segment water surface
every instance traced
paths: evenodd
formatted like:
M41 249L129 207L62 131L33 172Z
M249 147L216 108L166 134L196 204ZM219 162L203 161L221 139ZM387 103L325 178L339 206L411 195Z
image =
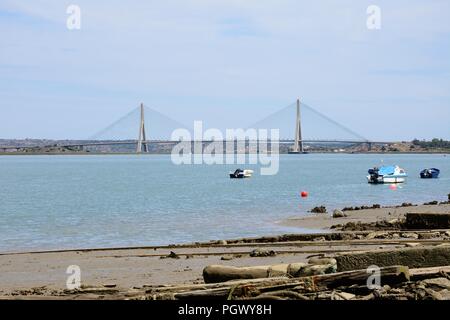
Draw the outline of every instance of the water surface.
M378 203L383 205L407 202L420 203L433 200L445 200L450 190L450 157L443 155L383 155L310 154L306 155L282 155L280 161L280 172L273 176L261 176L257 165L240 166L256 170L253 178L244 180L228 178L228 171L235 169L237 165L173 165L168 155L0 156L0 252L10 251L121 246L153 245L272 234L300 230L279 226L275 222L285 218L306 214L315 205L326 205L329 210L349 206ZM380 164L382 160L387 164L398 164L405 168L410 175L407 183L394 191L383 185L368 185L365 178L369 167ZM418 172L425 167L437 167L441 169L441 179L419 180ZM299 198L300 190L306 190L311 195L306 199Z

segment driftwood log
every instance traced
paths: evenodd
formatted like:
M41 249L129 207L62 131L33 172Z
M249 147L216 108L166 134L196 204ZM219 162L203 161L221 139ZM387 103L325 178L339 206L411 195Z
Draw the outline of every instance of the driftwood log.
M364 270L360 270L341 272L333 274L325 275L316 277L315 282L316 286L323 287L328 289L335 288L341 286L348 286L356 284L361 285L367 284L368 278L373 273L365 269ZM405 266L390 266L388 267L380 268L379 273L381 285L389 285L409 281L410 277L409 268Z
M280 290L295 289L297 293L308 292L313 292L331 289L346 285L365 285L370 274L365 269L338 273L288 279L278 278L271 278L252 280L246 280L234 281L211 285L205 285L203 289L179 292L172 292L174 299L222 299L245 298L253 298L261 295L270 296L270 292L280 292ZM382 285L386 284L391 285L400 283L410 280L409 269L403 266L392 266L379 269ZM155 296L156 300L159 297Z
M414 281L431 278L439 277L443 276L450 275L450 266L441 266L437 267L423 268L414 269L410 269L410 276L412 281Z
M213 283L222 282L239 279L249 279L266 278L284 276L292 276L298 272L299 270L307 265L306 263L293 263L291 264L283 264L268 266L240 267L217 265L211 265L204 268L203 272L203 276L205 283Z
M204 268L203 272L203 276L205 283L213 283L222 282L239 279L251 279L277 277L297 277L324 274L336 272L336 260L332 258L317 258L312 260L316 263L314 265L303 263L282 264L266 266L240 267L217 265L211 265Z

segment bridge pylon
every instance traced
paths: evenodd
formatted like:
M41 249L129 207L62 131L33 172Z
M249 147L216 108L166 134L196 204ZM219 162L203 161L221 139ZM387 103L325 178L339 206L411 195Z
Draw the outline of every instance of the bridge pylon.
M141 103L140 108L140 123L139 134L137 144L137 148L136 153L148 152L148 146L146 142L145 122L144 111L144 107L143 103Z
M296 115L295 136L295 140L292 152L289 153L304 153L304 151L302 135L301 116L300 99L297 99L296 108Z

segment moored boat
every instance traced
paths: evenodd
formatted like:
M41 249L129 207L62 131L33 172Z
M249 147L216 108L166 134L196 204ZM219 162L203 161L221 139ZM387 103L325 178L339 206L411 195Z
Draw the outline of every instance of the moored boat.
M369 175L367 176L368 182L373 184L392 183L402 183L406 181L407 174L405 170L396 165L397 166L387 166L375 167L368 170Z
M436 168L427 168L429 169L425 169L420 172L420 176L422 179L429 178L438 178L439 174L440 174L440 170Z
M252 176L253 172L253 170L247 170L237 169L233 172L230 172L229 174L230 178L249 178Z

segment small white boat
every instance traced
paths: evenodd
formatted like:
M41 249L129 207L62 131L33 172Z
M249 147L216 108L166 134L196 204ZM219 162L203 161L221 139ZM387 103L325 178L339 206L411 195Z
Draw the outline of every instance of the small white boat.
M240 169L238 169L233 172L230 172L229 174L230 178L249 178L252 176L253 172L253 170L247 170L249 169L244 170Z
M408 175L404 169L397 166L382 166L378 168L376 167L368 170L369 175L367 176L368 182L373 184L392 183L401 183L405 182Z

